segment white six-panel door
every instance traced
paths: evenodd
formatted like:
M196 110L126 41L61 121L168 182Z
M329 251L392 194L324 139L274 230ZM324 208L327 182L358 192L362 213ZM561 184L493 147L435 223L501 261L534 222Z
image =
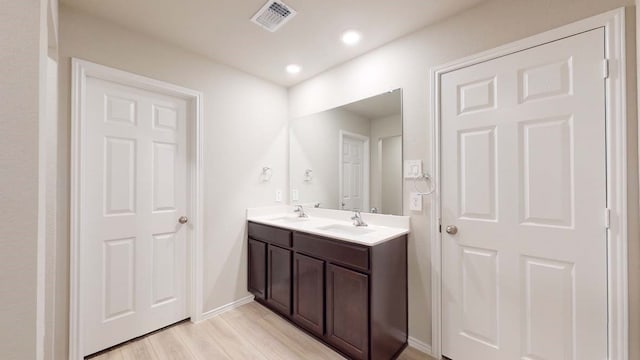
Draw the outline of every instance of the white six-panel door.
M448 73L441 77L441 193L443 244L443 332L442 353L453 360L601 360L607 358L607 256L605 219L606 199L605 127L604 28L591 31Z
M368 211L366 201L367 194L365 194L365 183L369 174L365 174L366 160L366 138L359 136L354 136L343 133L341 137L342 141L341 165L342 169L341 174L342 178L340 179L341 183L340 189L341 209L350 210L357 210Z
M162 95L89 77L86 86L87 90L83 148L83 188L81 208L83 215L80 266L84 354L90 354L181 320L187 318L186 274L187 227L176 220L187 213L187 141L186 118L187 104L185 100Z

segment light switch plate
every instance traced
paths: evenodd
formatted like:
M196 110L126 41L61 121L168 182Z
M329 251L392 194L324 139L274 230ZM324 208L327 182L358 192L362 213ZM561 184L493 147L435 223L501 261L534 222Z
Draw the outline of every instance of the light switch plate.
M278 189L277 191L276 189L275 197L275 201L278 202L282 202L282 190Z
M420 177L422 174L422 161L420 160L405 160L404 163L404 178L407 179L414 179Z
M423 205L422 197L419 193L415 192L411 192L410 194L410 198L409 205L411 211L422 211Z
M299 193L297 189L293 189L292 192L292 201L299 201Z

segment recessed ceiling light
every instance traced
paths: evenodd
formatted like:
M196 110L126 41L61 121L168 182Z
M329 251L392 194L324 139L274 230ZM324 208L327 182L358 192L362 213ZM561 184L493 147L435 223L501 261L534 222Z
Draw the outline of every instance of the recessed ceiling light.
M341 38L344 43L348 45L354 45L358 43L361 39L361 35L358 31L352 30L348 30L343 33Z
M290 64L286 66L286 71L290 74L297 74L301 71L302 67L296 64Z

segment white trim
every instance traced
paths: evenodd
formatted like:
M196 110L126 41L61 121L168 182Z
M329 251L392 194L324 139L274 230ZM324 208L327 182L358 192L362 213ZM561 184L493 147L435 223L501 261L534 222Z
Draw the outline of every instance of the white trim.
M408 341L408 346L426 354L431 356L432 354L432 349L430 345L415 338L409 336Z
M210 319L231 310L252 302L254 301L254 295L250 295L219 307L205 312L202 316L198 322Z
M82 60L72 57L72 85L71 158L70 189L71 193L70 204L70 275L69 360L83 359L82 343L82 334L80 286L80 262L81 214L80 210L82 191L81 186L84 182L82 176L81 142L84 132L82 122L85 116L86 80L89 76L121 84L185 99L190 102L190 115L187 121L191 121L189 138L192 151L189 171L190 191L189 215L194 226L190 228L188 266L190 266L187 293L189 300L189 314L193 323L202 319L203 285L202 281L203 271L203 226L202 222L203 166L203 116L202 93L164 82Z
M338 176L339 188L338 209L342 210L343 188L343 165L342 167L343 159L343 137L349 137L364 141L364 149L363 160L364 164L363 169L363 205L361 211L364 212L369 212L370 198L370 138L367 136L343 130L339 130L338 157Z
M628 360L628 341L627 222L628 217L627 202L627 128L626 95L625 8L620 8L615 10L601 14L497 48L431 69L430 74L431 89L432 129L434 138L432 151L433 171L436 182L432 213L435 214L431 228L432 296L432 346L434 358L441 358L442 324L442 306L441 302L442 286L441 236L439 229L441 215L440 182L440 98L439 93L441 76L449 72L564 38L597 28L605 28L605 39L606 55L611 66L610 76L606 81L607 174L608 186L607 190L608 206L612 212L611 227L608 231L608 310L609 320L608 339L608 360Z
M383 149L383 140L390 138L394 136L390 136L386 137L382 137L378 138L376 151L377 173L375 174L377 186L374 190L378 197L378 203L376 204L378 208L378 213L382 213L383 203L382 189L383 169L382 163ZM404 198L404 190L402 187L400 199ZM402 212L404 207L402 201L401 199L401 205L400 211ZM401 145L402 143L402 135L395 135L401 137ZM401 160L401 164L405 164L402 158ZM403 179L401 179L401 183L404 183Z
M46 125L49 121L47 101L49 93L48 83L49 79L48 73L49 69L48 62L48 32L49 28L48 15L48 2L40 2L39 23L39 29L40 34L38 46L38 105L37 144L38 148L37 191L37 209L36 246L35 261L36 265L35 332L35 359L42 360L45 356L45 343L47 332L46 316L47 312L46 304L47 300L46 268L47 232L47 166Z

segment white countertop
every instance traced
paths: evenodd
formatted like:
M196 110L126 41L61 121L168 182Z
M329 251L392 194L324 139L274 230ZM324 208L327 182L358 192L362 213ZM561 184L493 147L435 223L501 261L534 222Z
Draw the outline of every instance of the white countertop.
M293 230L368 246L373 246L409 233L409 217L362 213L362 218L369 225L365 227L354 227L350 219L353 213L345 211L322 209L304 209L309 218L299 219L297 214L293 213L293 207L281 207L247 209L247 220L258 223Z

